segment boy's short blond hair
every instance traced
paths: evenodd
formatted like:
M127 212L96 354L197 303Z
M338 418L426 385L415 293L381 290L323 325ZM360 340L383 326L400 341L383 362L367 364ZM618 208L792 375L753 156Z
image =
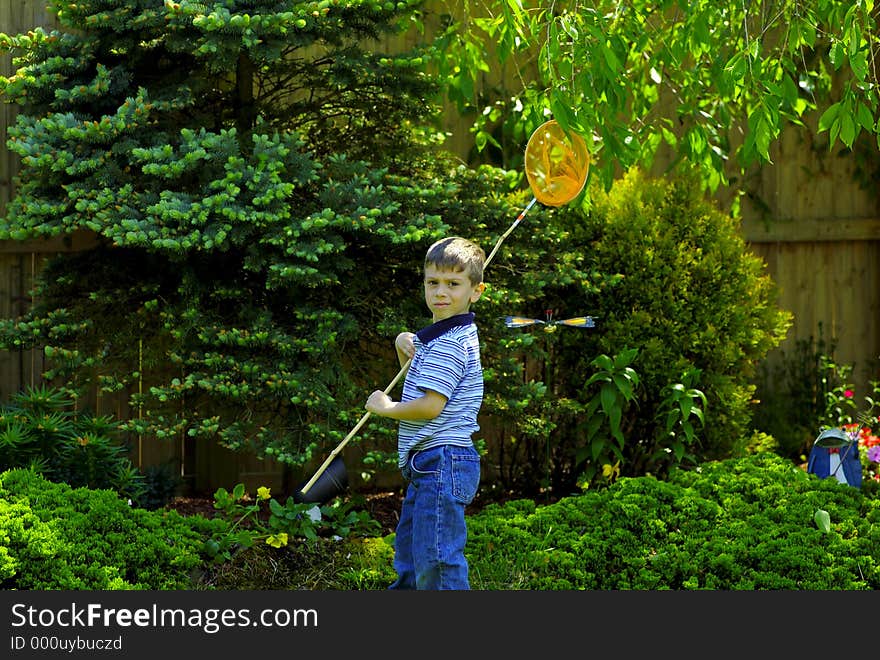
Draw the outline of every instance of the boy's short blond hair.
M430 246L427 252L425 260L425 267L431 265L441 270L465 271L472 285L483 282L483 272L486 256L482 248L469 240L459 237L448 237L437 241Z

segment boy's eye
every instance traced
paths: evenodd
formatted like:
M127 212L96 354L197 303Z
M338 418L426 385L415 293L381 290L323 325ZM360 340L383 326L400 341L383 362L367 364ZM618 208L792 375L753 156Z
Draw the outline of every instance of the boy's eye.
M425 286L440 286L440 281L435 279L425 279ZM447 286L452 287L456 287L461 286L462 282L455 280L451 280L446 282Z

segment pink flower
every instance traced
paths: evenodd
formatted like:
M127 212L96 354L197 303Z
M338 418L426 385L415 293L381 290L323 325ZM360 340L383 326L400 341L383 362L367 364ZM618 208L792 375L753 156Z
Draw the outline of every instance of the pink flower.
M845 398L851 398L855 395L854 394L853 390L849 389L848 389L844 391L844 394Z

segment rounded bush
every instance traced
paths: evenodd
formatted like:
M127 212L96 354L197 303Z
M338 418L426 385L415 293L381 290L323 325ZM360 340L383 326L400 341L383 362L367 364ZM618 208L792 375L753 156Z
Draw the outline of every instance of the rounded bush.
M596 327L589 330L547 325L517 331L491 324L480 332L486 338L487 396L484 410L502 421L505 461L520 461L522 483L531 478L562 491L574 489L578 475L592 460L596 481L603 479L602 462L615 463L613 454L592 455L586 443L590 412L586 406L597 390L586 387L598 355L617 356L629 349L638 351L630 365L639 377L633 400L622 409L619 475L664 474L672 465L737 455L750 426L755 366L785 337L792 315L776 305L776 286L739 233L738 221L724 214L700 192L697 182L688 178L651 179L634 169L606 192L593 184L586 202L550 210L537 207L522 231L498 252L506 267L493 266L490 278L499 280L478 305L495 313L554 319L593 315ZM669 409L663 405L670 385L684 382L687 373L693 379L689 386L706 394L705 425L696 422L684 454L675 454L673 441L662 433Z

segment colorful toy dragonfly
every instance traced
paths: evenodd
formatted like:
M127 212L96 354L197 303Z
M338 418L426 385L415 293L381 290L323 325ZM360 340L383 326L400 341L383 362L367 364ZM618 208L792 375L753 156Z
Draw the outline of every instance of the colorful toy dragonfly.
M583 316L559 320L553 320L553 310L546 310L547 320L515 316L507 316L504 318L505 324L508 328L519 328L534 325L544 325L545 332L554 332L558 325L581 328L591 328L595 327L595 322L592 316Z

